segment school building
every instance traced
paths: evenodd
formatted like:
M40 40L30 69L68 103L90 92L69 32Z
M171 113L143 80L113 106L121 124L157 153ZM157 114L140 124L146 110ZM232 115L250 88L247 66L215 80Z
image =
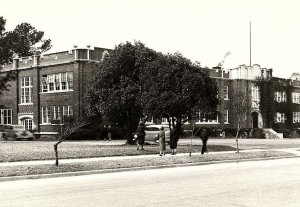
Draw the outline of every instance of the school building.
M26 130L32 130L42 134L54 134L60 131L61 117L79 117L82 115L84 106L83 99L87 91L87 84L93 68L97 67L97 65L110 51L109 49L94 47L96 48L88 48L73 48L72 50L48 54L38 54L28 57L14 58L11 64L3 65L0 71L0 75L4 75L8 72L15 72L17 76L16 80L10 83L9 91L4 91L0 97L0 125L5 124L22 124ZM219 87L220 103L218 109L219 114L215 120L204 119L199 113L199 118L195 123L199 125L210 126L221 128L234 128L237 126L236 117L233 108L233 100L240 97L235 97L233 91L242 91L249 96L249 102L247 108L247 120L244 127L249 128L261 128L271 131L276 136L283 136L271 130L274 128L300 128L300 78L290 79L277 78L272 76L272 69L263 68L259 65L255 64L251 66L241 65L235 68L229 70L225 70L219 67L215 67L211 69L207 69L211 77L217 81ZM159 121L151 119L148 123L166 123L165 119ZM259 84L259 78L265 80L263 85L264 93L261 92L263 84Z

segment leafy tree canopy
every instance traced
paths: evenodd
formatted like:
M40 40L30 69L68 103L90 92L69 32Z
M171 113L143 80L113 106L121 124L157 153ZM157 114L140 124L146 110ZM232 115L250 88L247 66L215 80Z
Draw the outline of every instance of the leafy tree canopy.
M189 60L185 58L179 53L175 53L175 54L161 55L146 66L141 74L141 80L143 88L142 97L142 104L143 108L147 114L153 114L155 117L176 119L172 121L173 128L180 128L183 123L190 119L197 112L207 113L216 111L218 100L217 96L218 90L216 82L209 77L208 73L203 70L198 64L194 64Z
M135 130L139 120L142 116L141 97L141 86L139 77L141 69L149 62L156 58L157 54L156 52L148 48L143 44L139 42L135 42L134 44L128 43L118 45L99 65L91 80L87 97L87 108L90 114L98 114L107 119L113 123L117 123L127 129L128 135L128 139L130 139L131 135Z
M51 39L43 39L44 33L45 32L39 31L32 26L28 23L24 23L17 25L15 29L11 31L6 32L5 30L6 20L0 15L0 65L11 62L14 55L18 55L20 57L28 56L33 55L36 51L43 52L49 50L51 47ZM8 72L6 76L0 76L0 95L2 90L6 90L8 86L6 83L14 78L14 74Z
M22 23L16 26L16 28L12 31L5 32L5 26L6 20L2 17L0 17L0 64L6 63L12 60L13 56L16 55L20 57L24 57L32 55L37 51L44 52L51 48L51 39L43 39L44 33L45 32L39 31L28 23Z
M180 130L181 125L190 118L196 111L207 112L215 111L218 103L217 92L218 90L216 82L198 65L193 63L179 54L171 54L165 55L156 52L146 47L141 42L127 43L119 45L100 63L98 69L94 71L86 98L87 108L90 114L98 114L107 119L113 123L117 123L125 128L128 133L127 138L133 137L131 135L135 130L139 120L144 114L153 116L159 118L163 117L172 119L173 127ZM176 127L174 121L176 119Z

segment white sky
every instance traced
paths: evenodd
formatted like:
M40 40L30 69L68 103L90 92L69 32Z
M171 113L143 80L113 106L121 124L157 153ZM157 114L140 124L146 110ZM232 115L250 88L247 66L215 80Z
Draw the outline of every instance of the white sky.
M27 22L38 29L45 32L45 38L51 38L53 47L50 52L69 50L75 45L82 47L88 45L113 49L115 45L127 41L140 40L152 49L165 53L178 51L191 60L201 62L202 66L214 67L221 62L226 52L230 51L231 55L225 60L224 68L233 68L243 64L249 65L249 25L252 21L252 64L259 63L262 67L273 68L273 76L288 78L294 72L300 72L298 61L300 57L300 0L294 0L155 0L16 0L0 0L0 15L7 19L6 30L13 30L18 23Z

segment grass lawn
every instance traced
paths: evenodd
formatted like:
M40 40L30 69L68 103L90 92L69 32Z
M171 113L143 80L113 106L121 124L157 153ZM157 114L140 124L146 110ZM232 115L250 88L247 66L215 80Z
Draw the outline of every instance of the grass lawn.
M67 141L60 144L58 148L59 152L59 158L63 159L74 158L104 157L111 156L118 156L148 154L159 154L159 147L156 145L146 145L145 150L141 151L142 150L137 151L135 146L131 145L101 145L101 142L97 141L90 141L75 142ZM54 156L53 141L45 141L21 142L15 141L5 142L0 142L0 162L26 161L33 160L50 160L55 158ZM240 139L239 142L240 149L265 149L288 148L300 147L300 139L285 139L281 140L261 139ZM230 151L235 150L236 144L235 139L210 139L208 142L208 149L210 152L223 151ZM190 139L181 139L177 150L179 153L186 152L190 152ZM201 152L202 142L198 139L193 139L192 152Z
M283 152L275 151L261 151L259 152L248 152L246 153L242 152L238 155L234 153L224 154L205 154L204 156L198 155L200 154L189 156L172 156L144 158L136 158L121 160L106 160L91 162L80 163L76 163L60 164L57 168L54 164L40 165L24 165L18 166L0 167L0 177L19 176L29 175L44 174L49 174L65 172L75 172L82 171L101 170L108 169L129 168L136 167L155 166L174 165L190 163L196 163L212 161L231 160L237 160L239 155L239 159L262 158L281 156L287 156L291 154Z
M159 149L158 145L146 145L144 150L136 150L136 146L132 145L109 145L107 146L90 144L81 144L77 142L66 142L59 145L59 159L80 158L99 157L122 156L138 155L147 154L159 154ZM48 160L55 159L53 146L54 142L9 142L0 144L0 162L28 161L33 160ZM215 151L227 151L234 150L234 148L229 146L217 145L209 145L208 150L212 152ZM190 145L179 145L177 149L180 153L190 152ZM202 145L192 145L192 152L200 152Z

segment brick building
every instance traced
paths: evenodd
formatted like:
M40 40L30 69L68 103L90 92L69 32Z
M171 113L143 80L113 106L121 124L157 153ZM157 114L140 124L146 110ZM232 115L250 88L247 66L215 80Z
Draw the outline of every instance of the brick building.
M26 129L30 130L34 129L38 132L46 134L57 133L59 130L61 117L77 117L81 115L83 111L83 98L87 90L86 86L92 70L104 57L110 50L96 47L94 48L75 48L69 51L66 51L44 55L35 55L31 57L21 58L15 58L12 64L4 65L0 71L0 75L13 71L17 73L17 80L10 83L9 91L4 91L0 98L0 124L22 124ZM252 128L292 127L300 128L300 80L276 78L272 77L272 69L262 68L256 64L252 66L247 66L243 65L226 71L219 67L215 67L211 69L207 69L211 77L215 79L218 84L221 103L218 108L219 114L215 120L204 119L199 113L199 118L195 123L199 125L210 126L221 128L234 128L237 126L236 117L232 109L232 100L238 98L233 95L233 91L244 91L249 97L249 104L247 108L247 122L244 127ZM268 97L262 98L258 82L258 77L282 84L281 90L270 90L263 95ZM284 107L284 110L276 111L281 103L287 103L289 107ZM149 120L149 123L166 123L165 119L160 120ZM261 108L261 104L269 104L262 112ZM272 113L267 108L273 107ZM272 99L272 104L266 101ZM266 88L271 88L269 84Z
M31 57L13 59L13 64L4 65L0 71L0 75L13 71L17 73L17 80L10 83L9 91L4 91L0 98L0 124L22 124L28 130L35 130L39 132L55 133L58 131L61 117L80 116L82 112L83 104L83 97L87 90L86 86L88 78L91 74L92 68L96 67L96 64L103 59L105 55L109 53L109 49L98 48L75 48L69 51L65 51L61 52L44 55L35 55Z

